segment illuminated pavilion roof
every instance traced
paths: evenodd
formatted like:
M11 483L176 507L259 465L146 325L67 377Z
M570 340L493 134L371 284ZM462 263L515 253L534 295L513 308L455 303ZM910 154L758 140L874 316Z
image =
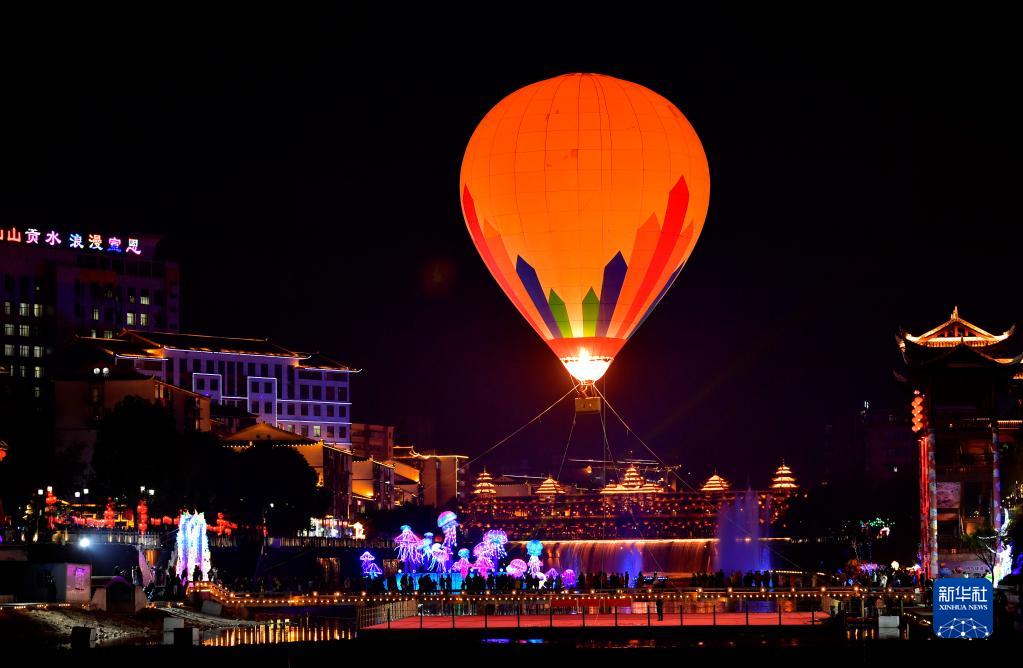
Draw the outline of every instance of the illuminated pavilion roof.
M912 370L919 372L930 368L965 367L1012 370L1018 380L1023 378L1019 368L1023 353L1015 335L1015 325L1000 334L993 334L963 319L956 307L947 321L917 336L901 329L896 339L906 365Z
M953 347L957 345L966 345L972 347L984 347L999 343L1010 337L1014 330L1014 326L999 335L993 334L961 318L956 305L948 320L943 323L920 335L912 335L907 332L902 335L906 341L927 347Z
M601 490L600 494L651 494L662 493L663 489L655 483L647 481L639 472L635 465L630 465L625 471L620 483L609 483Z
M781 465L779 466L774 475L770 487L774 490L795 490L798 486L790 468L782 461Z
M537 496L552 496L565 494L564 488L552 476L548 476L540 485L535 492Z
M497 491L494 485L492 476L484 469L478 476L474 485L473 494L476 495L496 495Z
M704 484L701 488L701 492L709 493L714 492L724 492L729 490L731 486L729 482L719 475L715 472Z

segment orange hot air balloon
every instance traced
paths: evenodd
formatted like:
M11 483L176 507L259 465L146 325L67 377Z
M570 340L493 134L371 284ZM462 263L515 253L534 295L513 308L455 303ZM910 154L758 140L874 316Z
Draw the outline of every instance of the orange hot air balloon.
M709 170L704 150L691 124L671 102L639 84L599 74L567 74L522 87L502 100L484 117L470 139L461 165L460 184L463 214L477 250L507 296L578 381L589 384L601 377L631 334L639 327L683 268L703 228L709 201Z

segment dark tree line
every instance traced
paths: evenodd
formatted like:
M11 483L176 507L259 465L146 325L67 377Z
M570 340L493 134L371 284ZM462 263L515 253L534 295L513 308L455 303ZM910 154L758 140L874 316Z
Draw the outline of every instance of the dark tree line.
M133 504L138 499L142 485L155 491L150 504L150 515L174 515L181 509L205 511L209 519L221 511L239 525L257 525L266 520L273 533L284 534L308 527L310 517L321 516L326 508L326 497L316 485L317 475L301 454L292 448L261 445L238 451L223 446L215 436L207 432L178 432L172 415L161 405L136 397L128 397L103 418L99 424L93 459L94 481L91 486L100 497L116 497Z

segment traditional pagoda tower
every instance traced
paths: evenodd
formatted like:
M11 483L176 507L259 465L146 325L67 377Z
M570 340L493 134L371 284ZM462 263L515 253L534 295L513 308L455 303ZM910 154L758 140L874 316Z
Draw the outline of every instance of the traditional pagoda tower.
M484 469L477 477L473 490L473 495L486 496L491 495L496 496L497 492L492 476Z
M537 496L553 497L559 495L564 495L565 491L558 481L557 482L550 474L540 485L535 492Z
M630 465L623 474L621 483L609 483L601 490L600 494L655 494L663 492L663 488L656 484L648 481L641 475L635 465Z
M726 492L730 489L731 485L727 480L720 476L715 471L711 477L707 480L701 488L701 492L707 493Z
M1019 405L1022 352L1013 326L1001 334L993 334L961 318L956 307L947 321L918 336L902 330L896 338L905 365L895 373L913 391L910 408L919 445L920 528L922 564L929 577L939 577L939 564L977 571L986 569L959 548L962 535L987 526L999 532L1003 522L1000 481L1002 453L1019 440L1021 411ZM996 566L996 581L1001 574Z
M781 464L776 471L772 479L770 487L772 491L788 493L794 492L798 486L791 470L782 460Z

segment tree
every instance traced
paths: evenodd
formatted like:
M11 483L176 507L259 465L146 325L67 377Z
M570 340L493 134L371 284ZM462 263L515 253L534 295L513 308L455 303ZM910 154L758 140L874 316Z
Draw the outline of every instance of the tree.
M261 524L265 520L273 534L284 535L309 528L310 518L324 515L328 504L326 496L317 485L317 474L295 448L258 445L233 454L231 470L235 495L227 505L233 517L247 524Z
M986 525L976 529L973 534L965 533L960 538L961 546L976 556L986 567L989 573L994 574L995 567L998 557L998 544L1007 542L1008 538L1004 529L1000 532L996 532L992 527Z

